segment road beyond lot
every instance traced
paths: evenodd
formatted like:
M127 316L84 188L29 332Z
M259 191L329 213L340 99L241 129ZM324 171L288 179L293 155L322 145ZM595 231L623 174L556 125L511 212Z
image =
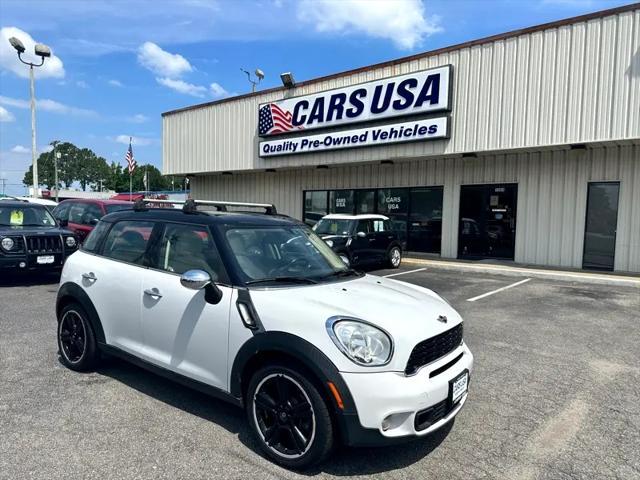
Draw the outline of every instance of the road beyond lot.
M0 288L0 479L213 478L327 478L468 479L640 479L640 288L600 285L534 278L530 280L494 274L407 268L376 273L432 288L449 300L465 319L465 339L476 358L469 399L454 423L426 439L383 449L339 449L327 464L301 475L273 465L258 454L241 410L117 360L109 360L97 373L79 374L65 369L57 360L54 306L57 283L37 284L37 280L5 281Z

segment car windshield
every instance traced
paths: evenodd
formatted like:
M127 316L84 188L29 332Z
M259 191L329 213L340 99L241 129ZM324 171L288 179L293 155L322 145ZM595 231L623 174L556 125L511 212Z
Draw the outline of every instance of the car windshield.
M107 214L119 211L133 208L133 204L107 204L109 205L105 205L105 207Z
M316 283L344 276L356 275L331 249L326 243L306 226L254 226L230 227L225 232L225 237L239 267L246 284L297 284Z
M323 218L315 225L314 230L318 235L348 235L351 233L353 221L346 219L333 219Z
M22 227L27 226L56 227L56 223L49 211L44 207L31 204L27 204L23 206L7 206L0 204L0 226Z

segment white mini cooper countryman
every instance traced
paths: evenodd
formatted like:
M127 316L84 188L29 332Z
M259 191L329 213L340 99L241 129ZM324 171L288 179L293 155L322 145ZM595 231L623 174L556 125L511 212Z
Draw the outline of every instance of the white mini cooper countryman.
M65 263L57 298L57 336L61 362L75 371L94 369L102 354L117 356L244 408L252 430L266 455L283 466L300 469L325 459L335 443L360 446L424 437L453 419L465 403L474 358L464 342L462 317L433 291L400 281L356 272L348 267L316 234L299 221L277 214L273 205L186 201L184 208L149 208L141 201L132 209L105 215L84 243ZM228 211L228 206L265 208L266 213ZM195 205L210 205L217 210L203 211Z

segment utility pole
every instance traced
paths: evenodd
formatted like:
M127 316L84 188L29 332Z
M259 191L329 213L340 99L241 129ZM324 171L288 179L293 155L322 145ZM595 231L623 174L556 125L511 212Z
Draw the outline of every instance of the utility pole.
M55 143L54 144L54 179L56 192L55 196L56 200L56 202L59 202L59 196L58 167L58 161L61 157L61 153L56 151L57 142Z

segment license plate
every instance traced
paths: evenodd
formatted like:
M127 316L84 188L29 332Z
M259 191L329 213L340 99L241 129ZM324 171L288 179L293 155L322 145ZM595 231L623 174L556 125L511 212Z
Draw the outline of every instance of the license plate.
M54 263L55 259L56 258L52 255L49 255L45 256L38 256L36 260L38 265L39 264L50 264Z
M457 377L450 381L450 399L453 404L457 403L463 395L467 392L468 386L468 381L469 375L467 371L465 371Z

